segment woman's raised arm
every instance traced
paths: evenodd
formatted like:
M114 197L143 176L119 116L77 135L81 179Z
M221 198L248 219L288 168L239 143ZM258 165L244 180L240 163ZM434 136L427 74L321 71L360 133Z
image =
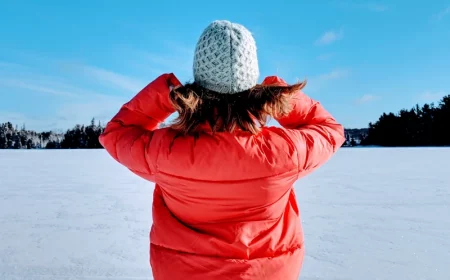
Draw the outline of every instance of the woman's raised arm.
M146 179L153 181L154 170L152 163L149 159L155 151L152 146L152 140L154 132L163 121L171 114L175 111L169 97L171 88L181 85L177 78L172 74L163 74L156 79L139 92L136 96L123 106L120 110L107 125L104 132L99 138L100 142L110 155L120 163L138 175Z
M277 119L281 126L285 128L288 135L297 149L298 159L299 178L306 175L326 162L341 146L345 141L344 131L343 126L336 121L332 116L319 102L315 101L300 91L293 96L291 101L292 109L288 115ZM288 85L280 78L273 76L265 79L263 84L268 85L272 84L281 85Z

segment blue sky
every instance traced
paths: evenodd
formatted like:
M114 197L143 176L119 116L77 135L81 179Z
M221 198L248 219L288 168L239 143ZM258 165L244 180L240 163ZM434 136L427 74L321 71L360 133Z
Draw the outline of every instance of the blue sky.
M347 127L366 127L370 121L376 121L381 113L410 107L417 103L436 102L443 96L450 93L450 2L441 0L425 1L325 1L172 1L34 1L2 0L0 7L0 122L9 121L35 130L66 129L77 123L88 123L92 117L106 121L139 90L161 73L173 72L183 81L192 81L191 66L195 44L203 29L213 20L226 19L245 25L256 38L262 80L266 75L279 75L289 82L307 79L306 93L318 100Z

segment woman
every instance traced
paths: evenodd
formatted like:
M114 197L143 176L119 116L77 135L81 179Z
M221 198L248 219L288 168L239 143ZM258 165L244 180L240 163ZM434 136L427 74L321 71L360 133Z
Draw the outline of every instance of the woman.
M215 21L206 28L197 44L194 60L194 83L183 86L173 74L164 74L149 84L121 109L108 125L100 139L101 143L116 160L141 177L155 183L153 207L153 223L150 235L150 262L155 280L203 279L290 280L298 279L304 254L302 229L293 185L296 180L308 174L327 161L344 142L343 129L322 106L302 93L303 83L288 85L279 77L267 77L261 85L257 84L259 74L255 42L249 31L240 25L226 21ZM179 114L172 127L158 129L158 125L174 112ZM274 117L282 127L265 127L267 117Z

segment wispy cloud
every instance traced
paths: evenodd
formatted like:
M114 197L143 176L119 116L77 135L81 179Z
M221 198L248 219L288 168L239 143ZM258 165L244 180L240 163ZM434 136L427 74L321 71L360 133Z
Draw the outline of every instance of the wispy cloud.
M87 65L73 65L77 68L87 77L105 85L111 87L117 87L121 89L125 90L129 92L136 92L142 89L145 84L143 82L131 77L101 68Z
M94 118L104 123L110 120L113 116L126 101L125 99L112 96L102 97L98 96L87 100L78 100L75 102L67 102L58 107L57 111L55 113L56 119L60 125L56 127L65 128L70 127L76 124L88 123L90 119Z
M450 15L450 6L448 6L448 7L442 10L433 16L433 18L437 20L441 20L445 18L446 16Z
M32 82L24 80L4 79L0 79L0 85L6 86L7 87L23 89L28 90L34 92L49 94L56 96L65 97L76 97L77 95L72 92L68 91L44 86L37 84L35 84Z
M12 121L19 124L26 123L30 129L43 130L59 128L66 129L78 123L87 123L93 117L104 122L108 121L124 103L145 86L154 74L158 75L168 71L177 73L181 79L191 76L192 70L193 47L187 45L169 41L163 41L161 46L164 50L162 54L119 49L117 53L123 56L129 68L123 68L119 72L103 66L51 57L49 58L37 53L28 53L16 52L10 57L16 57L18 60L0 60L0 92L17 96L4 109L9 111L0 111L0 121ZM24 101L39 104L35 115L23 110L20 105Z
M29 128L33 129L37 127L40 129L44 130L47 128L45 124L42 123L42 120L34 116L27 116L21 113L5 111L0 111L0 123L9 121L15 125L19 125L26 124L26 127Z
M168 55L163 55L155 53L145 52L141 51L141 55L144 63L153 69L159 69L160 73L165 72L174 72L178 76L185 78L189 77L191 75L192 71L193 53L190 53L186 48L181 52L176 52L176 54Z
M29 129L44 130L66 129L78 123L88 123L92 117L105 122L111 118L121 105L131 97L126 94L119 96L102 94L99 90L108 82L113 86L120 84L122 88L132 89L132 85L127 78L120 80L122 76L111 71L89 66L77 68L78 72L65 76L69 73L59 73L63 76L51 76L43 75L37 70L32 67L13 63L2 63L0 69L0 91L17 95L17 101L10 102L8 111L0 111L0 122L9 121L19 124L25 123ZM42 109L40 113L33 114L19 109L22 101L37 102ZM98 83L90 84L94 90L86 86L86 81L80 78L80 73L96 75L94 80ZM53 102L53 105L43 105L43 102ZM41 95L37 98L33 93L37 93ZM111 82L115 78L119 80Z
M0 122L10 121L18 125L25 123L28 128L40 131L47 130L57 130L62 129L64 130L77 124L86 124L93 118L105 124L115 114L122 104L126 102L128 98L121 98L116 96L100 95L77 96L73 95L69 97L64 95L65 99L58 100L57 105L45 108L45 114L42 112L35 114L31 114L27 112L0 111ZM47 89L51 91L58 91L58 89ZM33 98L28 98L28 102L32 102ZM46 118L42 115L51 115Z
M325 53L320 55L316 58L321 61L326 61L331 59L334 55L333 53Z
M322 74L316 77L315 79L316 79L319 81L327 81L334 80L342 78L349 76L350 71L345 69L335 69L328 73Z
M149 51L135 48L132 46L121 46L120 51L128 54L128 64L133 66L133 69L138 71L140 75L149 77L149 75L154 76L164 73L172 72L182 81L184 81L192 78L192 67L194 52L194 46L188 45L173 41L163 41L159 43L164 50L165 51L159 52Z
M0 68L24 68L24 66L20 64L16 63L7 62L3 61L0 61Z
M335 69L329 72L318 75L317 75L307 79L308 81L307 87L309 92L316 92L320 90L322 88L327 86L330 82L340 80L345 78L349 76L350 74L350 70L346 69ZM296 79L299 80L303 80L301 79Z
M94 97L79 99L71 99L63 102L50 111L47 110L45 115L52 114L44 118L42 113L35 114L31 114L27 112L19 113L21 112L0 111L0 122L10 121L11 122L18 125L25 124L27 128L39 131L53 130L54 131L65 130L77 124L87 124L93 118L103 123L103 124L110 120L113 115L117 112L120 107L127 100L112 96L108 96L103 98L100 96L94 96Z
M366 3L368 4L363 4L368 10L376 12L383 12L388 10L388 6L382 4L374 3Z
M77 76L77 85L73 85L73 77L69 76L69 77L61 75L45 75L34 69L25 65L11 63L8 67L0 67L0 88L16 89L20 90L24 93L40 93L57 97L66 98L83 98L87 96L107 96L97 91L79 85L84 83Z
M336 41L341 40L344 36L344 32L342 28L338 31L332 30L326 32L317 40L316 40L315 44L320 46L327 45L328 45Z
M422 102L432 103L432 102L436 103L440 101L443 97L448 95L450 94L444 91L426 91L424 92L418 96L418 100Z
M378 13L384 12L390 9L387 5L379 3L380 2L366 2L354 3L357 1L351 2L344 1L338 0L340 1L335 1L335 4L339 7L340 7L353 10L356 9L361 10L365 10Z
M359 105L369 103L381 99L381 97L377 95L367 94L364 95L360 97L355 100L355 104Z
M173 69L179 69L185 71L186 71L190 70L191 66L186 63L186 61L180 61L176 58L174 58L167 56L160 56L162 55L146 52L143 55L144 59L146 59L152 65L159 67Z
M195 46L188 46L184 44L182 44L178 42L165 40L164 42L163 40L164 45L172 51L173 51L181 55L193 56L194 54L194 52Z

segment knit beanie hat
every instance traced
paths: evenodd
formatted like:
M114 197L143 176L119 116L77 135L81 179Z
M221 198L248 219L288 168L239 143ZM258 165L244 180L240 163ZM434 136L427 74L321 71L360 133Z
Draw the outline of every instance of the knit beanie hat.
M242 25L221 20L212 22L203 32L198 41L195 51L193 69L195 82L201 86L212 91L227 94L233 94L248 90L256 85L259 77L259 71L256 46L254 39L249 31Z

